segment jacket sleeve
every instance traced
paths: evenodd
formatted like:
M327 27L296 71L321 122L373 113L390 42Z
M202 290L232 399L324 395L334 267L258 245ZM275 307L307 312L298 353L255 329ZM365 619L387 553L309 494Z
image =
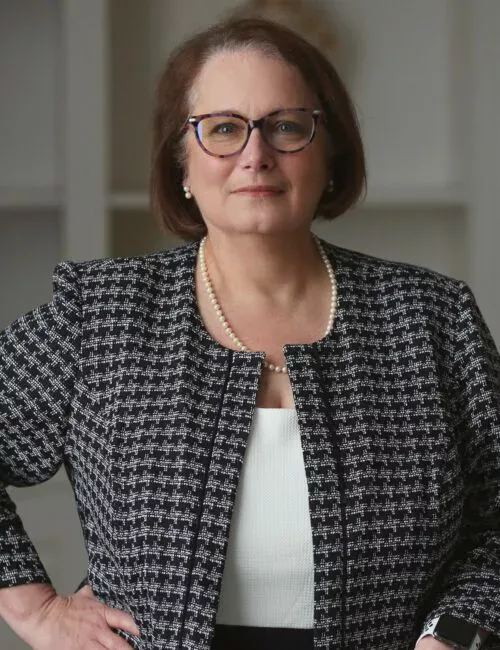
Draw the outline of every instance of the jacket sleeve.
M498 351L470 290L464 283L460 283L460 298L457 308L454 348L454 369L457 392L457 411L465 495L462 517L461 535L452 561L446 572L432 611L427 614L429 619L445 612L477 624L495 635L489 638L488 647L500 648L500 359Z
M37 582L50 582L36 551L27 534L6 489L8 485L27 486L44 482L56 473L62 464L66 425L79 358L81 320L80 313L80 298L75 264L66 262L58 265L54 272L54 292L52 301L23 316L0 334L0 587Z

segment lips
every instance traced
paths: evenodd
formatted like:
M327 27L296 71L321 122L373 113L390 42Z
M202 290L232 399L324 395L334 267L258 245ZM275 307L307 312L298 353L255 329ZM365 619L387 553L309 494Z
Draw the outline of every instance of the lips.
M260 185L256 186L248 186L240 188L235 193L244 193L265 194L278 194L283 192L283 190L277 186L265 185Z

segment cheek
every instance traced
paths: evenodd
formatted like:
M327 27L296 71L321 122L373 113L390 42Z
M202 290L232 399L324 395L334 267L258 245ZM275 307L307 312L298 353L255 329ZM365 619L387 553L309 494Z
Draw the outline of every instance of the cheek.
M223 161L219 159L205 155L205 158L198 158L192 159L189 168L189 176L192 188L196 191L196 189L209 192L223 190L231 171L231 167Z
M203 187L220 185L226 179L230 172L230 166L226 160L222 160L209 155L202 151L196 142L188 142L186 153L187 153L186 165L187 177L192 188Z
M224 183L231 173L233 165L230 162L212 157L206 157L209 159L205 163L206 178L216 184Z
M304 156L291 162L288 172L288 176L294 185L302 189L306 189L313 194L317 192L321 193L326 183L326 163L323 155L319 155L315 152L308 152L304 151Z

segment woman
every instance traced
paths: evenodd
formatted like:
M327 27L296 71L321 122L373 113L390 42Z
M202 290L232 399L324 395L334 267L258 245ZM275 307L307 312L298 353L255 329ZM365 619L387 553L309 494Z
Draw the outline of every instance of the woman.
M88 585L71 598L55 594L5 490L1 490L0 614L34 650L114 649L307 648L391 650L499 647L500 619L500 411L498 354L467 285L423 269L384 261L330 245L311 236L311 222L319 213L333 219L359 198L365 181L363 151L351 102L335 71L319 52L288 30L266 21L238 20L218 25L181 45L171 56L160 83L155 117L151 193L154 207L166 228L193 241L175 250L139 258L60 264L56 270L54 300L11 325L0 341L2 484L29 485L48 479L64 461L74 489L89 558Z

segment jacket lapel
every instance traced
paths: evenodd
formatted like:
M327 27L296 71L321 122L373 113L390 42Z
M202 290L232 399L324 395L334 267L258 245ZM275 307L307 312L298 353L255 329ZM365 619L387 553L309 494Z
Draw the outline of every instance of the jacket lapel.
M168 621L168 638L148 640L156 647L208 648L215 621L232 511L251 421L263 353L235 353L214 342L202 324L195 298L194 275L197 243L179 249L178 255L158 256L155 276L148 287L142 287L143 304L127 315L120 360L115 371L113 392L109 412L112 434L112 469L114 500L113 535L124 585L137 593L137 603L145 603L138 620L149 620L148 629L162 630L157 621Z

